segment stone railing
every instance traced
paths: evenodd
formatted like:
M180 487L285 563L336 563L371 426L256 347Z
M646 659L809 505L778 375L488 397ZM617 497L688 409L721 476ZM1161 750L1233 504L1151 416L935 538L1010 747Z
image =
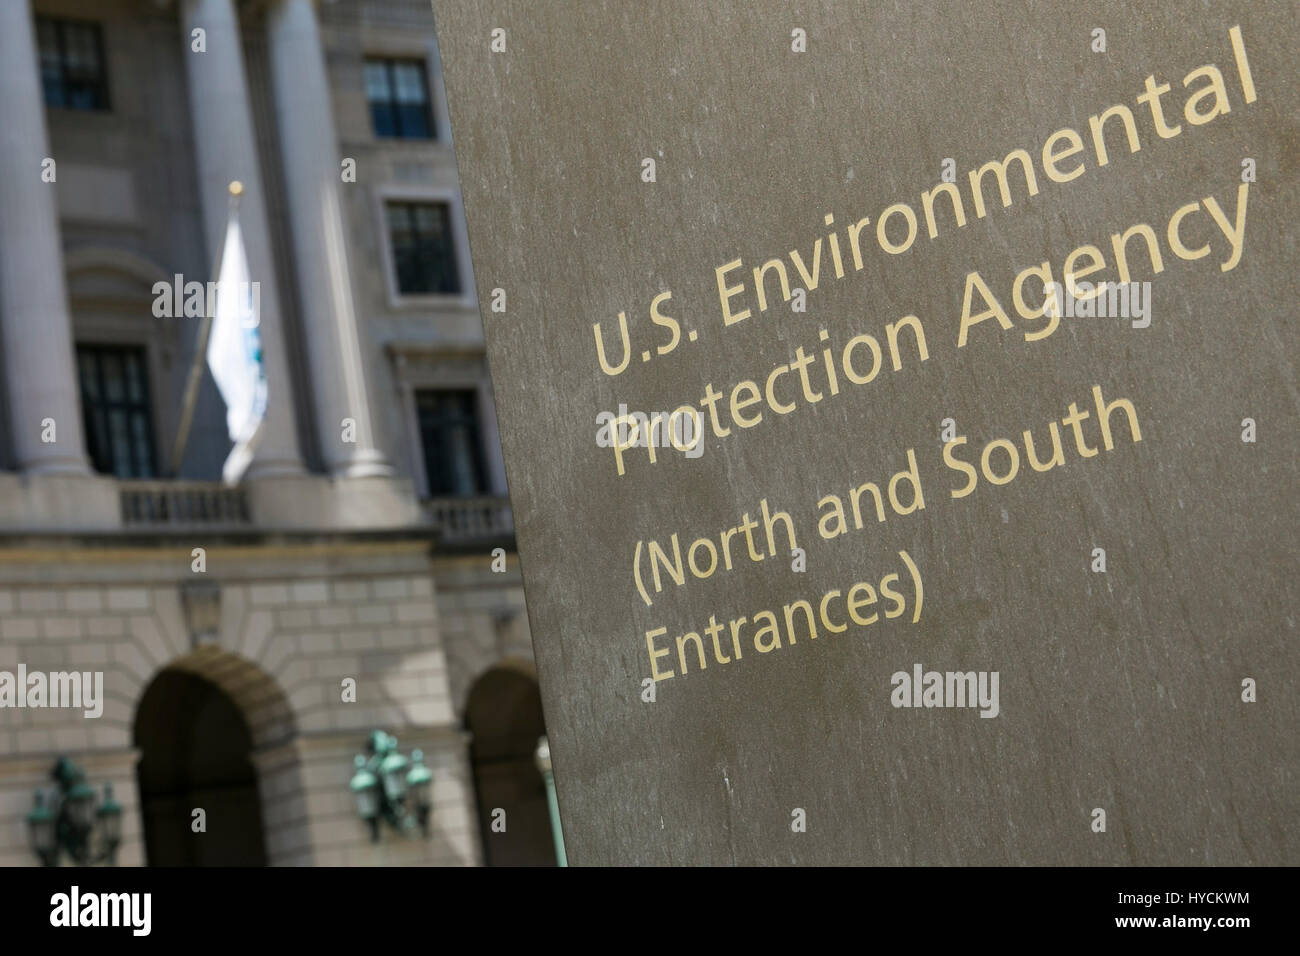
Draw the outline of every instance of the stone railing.
M157 482L123 481L118 484L122 523L127 528L146 528L241 527L248 526L251 520L248 500L245 490L215 482L197 482L175 481Z
M423 504L442 541L460 545L509 539L514 535L513 515L508 497L456 497L427 499Z

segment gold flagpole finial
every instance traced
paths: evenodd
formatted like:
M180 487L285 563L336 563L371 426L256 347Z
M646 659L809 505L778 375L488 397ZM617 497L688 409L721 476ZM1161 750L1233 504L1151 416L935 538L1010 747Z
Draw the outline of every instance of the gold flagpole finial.
M229 192L232 197L239 197L243 191L243 186L241 182L236 180L229 183Z

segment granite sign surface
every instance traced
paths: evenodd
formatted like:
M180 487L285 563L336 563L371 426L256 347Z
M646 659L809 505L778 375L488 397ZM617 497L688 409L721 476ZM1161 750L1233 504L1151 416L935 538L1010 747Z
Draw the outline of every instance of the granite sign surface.
M1297 160L1300 156L1296 7L1286 3L1146 4L655 2L433 1L567 850L570 864L1294 864L1300 861L1297 665Z

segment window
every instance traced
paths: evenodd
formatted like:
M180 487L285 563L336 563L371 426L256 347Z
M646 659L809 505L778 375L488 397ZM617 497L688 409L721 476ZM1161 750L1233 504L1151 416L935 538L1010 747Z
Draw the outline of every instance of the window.
M47 107L94 111L107 110L109 106L101 27L98 23L38 17L36 21L42 82Z
M416 139L433 139L435 134L424 62L416 60L379 59L367 59L365 66L365 81L374 132L377 137Z
M77 346L77 358L86 438L89 454L96 471L122 478L150 478L156 475L152 425L144 348L109 346Z
M450 206L446 203L388 203L386 209L398 289L400 294L460 294L461 285L452 232Z
M416 392L417 414L430 496L473 496L486 493L476 406L476 393L470 390L456 391L431 390Z

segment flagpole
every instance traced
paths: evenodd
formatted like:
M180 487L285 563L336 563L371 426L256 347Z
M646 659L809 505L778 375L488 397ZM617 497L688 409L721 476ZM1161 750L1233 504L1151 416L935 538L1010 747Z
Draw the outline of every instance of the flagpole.
M178 428L171 454L169 474L174 479L178 474L191 427L198 391L206 361L207 345L214 316L211 307L211 297L204 295L205 306L203 319L199 330L194 358L190 368L183 397ZM242 184L237 179L229 184L229 213L232 217L236 212L243 189ZM225 242L223 230L219 244L212 276L214 281L220 279Z

